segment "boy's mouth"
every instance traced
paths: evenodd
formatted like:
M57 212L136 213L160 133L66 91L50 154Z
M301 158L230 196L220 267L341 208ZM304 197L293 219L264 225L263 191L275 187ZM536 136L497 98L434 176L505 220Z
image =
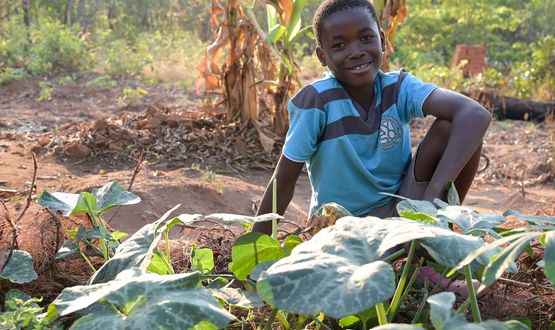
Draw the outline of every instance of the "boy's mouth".
M348 70L356 73L357 72L364 71L370 66L371 62L366 62L368 63L364 63L349 67Z

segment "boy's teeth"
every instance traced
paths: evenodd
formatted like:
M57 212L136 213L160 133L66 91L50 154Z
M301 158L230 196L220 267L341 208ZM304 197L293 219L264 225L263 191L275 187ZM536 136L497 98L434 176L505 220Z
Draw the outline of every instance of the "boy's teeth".
M367 64L362 64L364 65L360 65L352 68L352 69L357 70L361 69L367 66Z

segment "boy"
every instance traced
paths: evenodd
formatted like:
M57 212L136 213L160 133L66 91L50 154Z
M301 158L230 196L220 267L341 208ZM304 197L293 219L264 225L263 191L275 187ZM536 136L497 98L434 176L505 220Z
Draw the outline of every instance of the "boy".
M385 38L373 6L366 0L325 0L318 9L312 21L317 43L316 53L321 64L328 67L330 74L304 88L289 102L290 126L280 159L262 199L258 214L270 213L272 209L272 179L277 177L277 210L280 215L284 213L293 196L295 184L305 162L312 188L310 215L324 203L335 202L343 206L355 216L371 215L381 217L395 216L396 200L379 192L395 193L412 199L429 200L445 197L445 184L450 180L454 181L462 202L469 189L477 170L483 138L491 119L490 113L476 102L460 94L422 82L404 71L384 73L379 70L385 48ZM411 153L409 125L411 118L432 115L437 118L420 145L414 158ZM267 234L271 233L271 222L257 223L253 229Z

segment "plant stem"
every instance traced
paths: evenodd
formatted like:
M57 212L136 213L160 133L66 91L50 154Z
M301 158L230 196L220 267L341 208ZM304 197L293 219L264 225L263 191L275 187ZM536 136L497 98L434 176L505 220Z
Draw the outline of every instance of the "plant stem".
M388 320L391 322L395 317L399 307L401 298L402 297L408 275L409 270L412 265L412 261L414 257L416 248L417 241L413 240L411 243L407 259L405 264L403 268L402 274L398 284L388 312Z
M96 218L96 214L89 203L87 199L85 199L85 200L91 221L93 222L93 226L97 227L106 228L103 223L103 220L97 221L100 220ZM110 258L106 244L104 238L100 237L98 240L101 246L102 251L105 261L109 260Z
M418 264L416 268L412 274L411 278L408 283L404 292L401 298L401 302L405 300L417 277L419 272L425 260L425 258L421 257Z
M278 308L274 308L272 311L268 320L264 327L264 330L272 330L272 325L274 320L275 320L277 313L279 310Z
M280 311L277 313L277 317L280 322L283 326L285 330L290 330L290 325L288 321L287 322L287 317L283 314L284 313Z
M231 274L204 274L200 277L202 277L202 279L213 279L221 277L222 278L226 278L237 279L237 278L235 275Z
M272 205L272 211L273 213L277 213L277 180L274 176L273 182L273 186ZM275 219L272 219L272 238L276 241L278 237L277 228L277 219L273 218Z
M465 274L467 285L468 292L472 310L473 317L475 322L480 323L482 322L480 312L478 305L476 294L475 290L472 284L472 273L470 267L470 265L466 265L464 268L465 270Z
M375 306L377 313L379 324L380 325L384 325L389 323L387 317L384 305L383 303L378 303L380 304L376 304Z
M387 257L382 259L382 261L389 263L397 259L402 256L405 252L404 248L403 248L398 251L392 254Z
M429 285L425 284L425 291L422 298L417 311L414 316L412 321L411 324L417 323L418 322L423 311L426 305L426 302L429 294L428 293L428 286Z
M94 272L96 272L97 271L95 267L93 266L91 262L85 254L79 250L79 252L86 262L90 267L93 271Z
M306 317L303 315L299 315L298 322L297 320L296 328L297 330L301 330L303 326L306 321Z
M327 330L332 330L331 328L326 325L320 320L319 319L318 317L314 317L313 320L321 327Z

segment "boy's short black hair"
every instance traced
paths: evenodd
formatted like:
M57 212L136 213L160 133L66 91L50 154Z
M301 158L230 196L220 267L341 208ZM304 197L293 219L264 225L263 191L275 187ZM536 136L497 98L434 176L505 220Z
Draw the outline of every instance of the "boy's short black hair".
M314 16L312 25L316 40L319 47L321 43L320 35L322 30L324 20L332 14L342 10L353 8L360 8L367 9L370 13L376 22L376 23L380 29L379 20L375 10L372 4L367 0L326 0L319 6Z

